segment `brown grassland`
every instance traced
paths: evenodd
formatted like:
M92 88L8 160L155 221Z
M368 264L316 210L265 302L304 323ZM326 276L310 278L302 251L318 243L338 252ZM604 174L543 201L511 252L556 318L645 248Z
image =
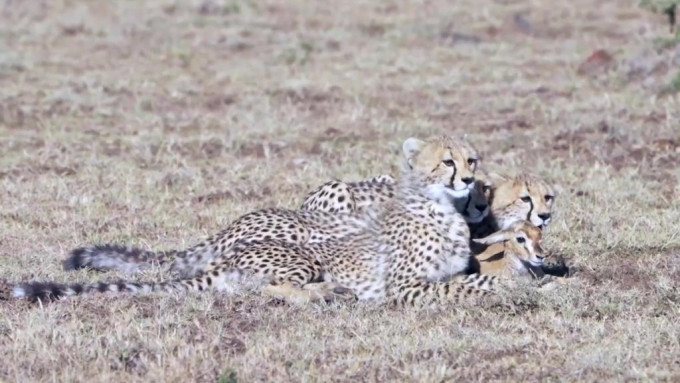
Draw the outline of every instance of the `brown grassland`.
M680 69L680 48L671 44L660 49L658 39L670 36L665 17L639 8L635 1L360 1L70 1L3 1L0 9L0 381L221 381L262 381L633 380L680 380L680 205L679 201L680 97L672 84ZM9 299L10 284L24 280L91 281L125 277L118 273L64 272L60 264L71 248L90 243L119 242L157 249L185 247L218 230L243 213L266 206L298 207L307 191L332 177L354 180L400 169L400 143L410 136L425 137L439 133L464 134L483 152L484 167L501 173L527 169L554 182L559 190L554 223L548 228L544 247L563 256L576 272L569 282L547 291L528 286L508 295L507 303L423 310L377 307L366 304L293 307L257 295L93 296L40 305ZM158 271L132 278L165 278Z

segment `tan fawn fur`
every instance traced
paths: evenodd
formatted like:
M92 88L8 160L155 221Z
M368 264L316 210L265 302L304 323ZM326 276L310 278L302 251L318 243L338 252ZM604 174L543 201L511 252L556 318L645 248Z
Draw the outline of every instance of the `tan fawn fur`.
M542 238L542 231L528 221L521 221L511 225L508 229L499 231L484 238L473 240L476 242L488 245L485 251L475 256L475 259L478 263L479 273L503 277L525 276L538 277L542 276L541 267L544 257L540 242Z

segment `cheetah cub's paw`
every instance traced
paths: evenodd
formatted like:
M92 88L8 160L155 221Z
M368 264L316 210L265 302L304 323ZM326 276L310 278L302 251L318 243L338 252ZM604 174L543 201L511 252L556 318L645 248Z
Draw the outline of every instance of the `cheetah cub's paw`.
M303 286L303 289L319 293L327 303L334 302L354 302L358 300L357 295L350 289L333 282L322 282L318 283L310 283Z
M336 284L327 282L307 284L302 288L296 286L288 282L276 284L271 284L262 289L263 294L272 297L283 300L292 304L299 305L305 305L314 302L336 302L340 301L347 302L352 302L357 300L357 296L349 289L343 287Z

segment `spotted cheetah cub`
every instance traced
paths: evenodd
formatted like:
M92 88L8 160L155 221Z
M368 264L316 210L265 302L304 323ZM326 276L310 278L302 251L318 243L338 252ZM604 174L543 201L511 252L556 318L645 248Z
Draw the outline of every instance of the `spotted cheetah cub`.
M466 222L453 206L450 198L463 198L471 192L478 158L475 149L465 141L443 136L424 140L412 138L405 141L403 149L408 167L396 183L393 196L377 204L379 231L372 240L383 247L381 251L333 258L333 252L328 252L329 256L319 261L324 267L324 280L334 282L353 291L361 300L374 299L390 304L424 306L454 304L463 300L474 299L489 293L493 288L497 278L493 276L481 275L462 276L470 261L469 234ZM285 289L274 286L267 291L283 297L289 292ZM331 198L337 197L336 188L327 189L327 197ZM341 267L335 267L332 262L348 261ZM381 278L371 280L375 275Z
M424 141L412 138L404 141L403 148L407 166L400 179L394 183L393 195L373 205L368 204L358 210L377 211L378 233L369 240L381 246L372 252L357 253L336 248L330 251L319 251L322 245L306 248L323 266L324 280L349 289L361 300L371 300L400 305L445 305L488 294L495 282L496 277L475 275L458 278L466 269L470 260L469 233L466 222L453 206L450 198L463 198L469 195L474 183L474 176L477 165L477 152L468 142L441 135ZM337 182L317 195L330 203L312 204L320 209L357 209L356 205L344 207L332 204L334 200L341 203L338 199L338 191L353 184ZM270 294L286 298L291 293L296 294L296 290L289 291L289 286L270 286L265 290ZM355 195L373 195L361 188ZM257 251L265 253L267 244L263 248Z
M367 208L373 208L386 202L394 197L398 186L396 179L389 175L382 175L358 182L346 182L339 180L332 180L322 185L307 195L301 206L301 210L318 210L336 213L344 213L356 211ZM478 224L489 215L490 209L489 204L492 182L486 175L482 174L480 179L479 169L477 170L474 185L466 196L450 199L456 209L464 218L468 224Z
M459 301L470 295L485 295L492 286L492 281L486 277L481 278L469 277L462 283L453 281L453 277L463 273L467 267L471 256L469 245L469 230L465 221L452 205L449 199L467 197L474 184L474 177L478 162L478 153L467 141L444 136L423 141L413 138L407 140L403 146L407 164L407 169L401 179L396 197L385 203L380 217L381 227L381 241L391 248L386 269L386 297L392 303L413 305L440 305Z
M369 214L335 214L319 211L293 211L281 209L266 209L247 214L234 221L227 229L177 254L171 265L178 270L183 277L165 282L135 282L131 281L101 282L91 284L23 283L16 286L13 292L14 297L32 300L49 300L66 296L108 292L140 293L154 291L177 291L188 290L201 291L213 288L222 291L254 290L270 285L291 285L298 289L296 299L303 297L309 300L332 300L336 295L336 286L327 284L312 291L300 291L303 285L322 281L323 270L315 253L320 257L329 253L345 254L340 251L367 253L376 251L374 221ZM165 260L164 255L116 245L104 245L77 249L67 261L67 267L87 267L95 269L119 269L128 270L148 266L151 260ZM266 243L265 249L257 246Z
M471 238L481 238L506 228L517 222L527 220L542 230L552 222L552 211L556 195L553 187L543 179L524 173L511 177L494 174L487 176L490 183L488 198L490 211L484 219L476 223L470 223ZM477 249L482 245L473 246L473 250L477 253Z
M554 187L544 180L529 174L523 173L512 177L506 177L495 174L491 176L493 183L490 196L491 206L491 216L495 230L509 228L515 222L527 220L539 228L546 228L552 221L552 211L556 195Z
M449 203L448 198L463 197L470 192L477 163L477 153L469 143L444 136L423 141L413 138L406 141L403 146L409 170L400 181L396 196L381 210L368 209L360 214L335 214L322 211L291 211L280 209L263 210L248 214L238 219L224 231L181 253L183 260L201 260L203 273L199 276L164 282L141 283L126 281L112 283L76 284L30 283L17 285L13 296L20 298L39 299L99 292L140 292L185 290L202 291L210 289L230 290L247 282L270 293L305 300L326 299L342 287L349 289L361 299L411 304L442 304L488 293L494 281L487 276L471 276L460 282L450 280L466 270L471 254L468 244L469 232L465 221ZM127 248L110 246L98 248L87 248L74 253L70 265L110 268L138 262L142 255ZM199 267L190 262L179 263L191 272Z
M385 174L361 181L357 182L344 182L340 180L332 180L322 185L307 195L300 208L301 210L314 211L327 211L333 213L346 213L368 208L372 208L393 198L397 187L397 181L391 176Z

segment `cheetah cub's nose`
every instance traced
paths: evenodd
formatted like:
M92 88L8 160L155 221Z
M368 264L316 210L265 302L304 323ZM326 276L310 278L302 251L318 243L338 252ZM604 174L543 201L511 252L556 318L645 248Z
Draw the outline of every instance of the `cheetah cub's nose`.
M475 180L475 178L473 177L466 177L461 179L464 183L468 185L472 184Z
M550 219L551 215L551 213L540 213L542 214L538 214L538 217L545 221L546 220Z

